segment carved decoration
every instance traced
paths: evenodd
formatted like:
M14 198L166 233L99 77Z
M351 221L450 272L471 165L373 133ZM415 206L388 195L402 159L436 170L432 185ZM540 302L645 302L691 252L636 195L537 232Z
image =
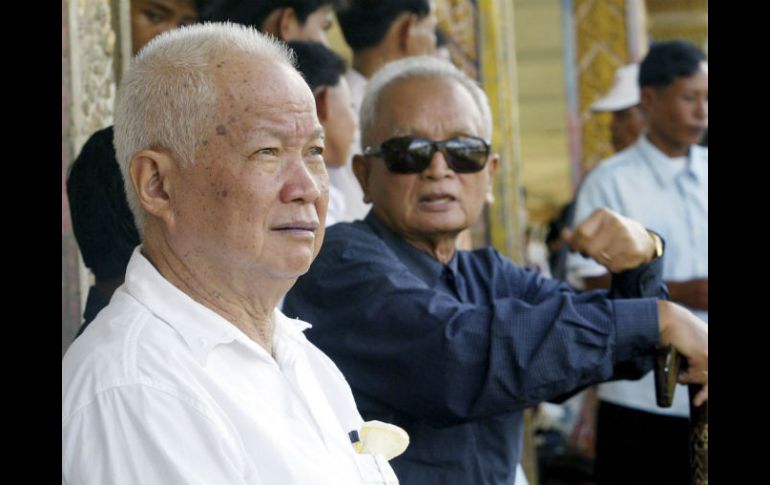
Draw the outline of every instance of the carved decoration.
M615 70L629 62L626 21L626 0L574 0L574 17L577 47L576 54L578 81L579 118L582 126L582 143L581 166L584 172L589 170L600 161L613 153L610 141L609 125L612 118L606 114L595 114L590 111L591 104L605 93L613 83Z
M436 2L438 25L447 36L449 40L449 48L452 62L475 79L479 79L479 63L476 41L477 15L475 2L468 0L440 0Z
M116 90L113 63L116 41L111 21L111 6L109 0L76 0L75 17L70 19L73 30L72 41L73 119L71 137L74 143L73 149L76 154L82 145L92 133L111 124Z

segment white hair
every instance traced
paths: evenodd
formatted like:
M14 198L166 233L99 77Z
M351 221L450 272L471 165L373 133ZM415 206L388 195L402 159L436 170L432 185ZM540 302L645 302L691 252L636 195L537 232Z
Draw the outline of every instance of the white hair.
M231 23L205 23L172 30L155 37L133 60L118 89L114 121L114 141L117 158L124 179L126 195L139 232L143 234L145 215L130 182L129 166L134 154L145 149L166 149L182 164L188 166L195 163L195 153L206 131L210 126L217 108L218 88L214 75L214 66L225 57L242 54L251 58L294 66L294 54L281 42L260 33L253 28Z
M370 131L374 128L379 106L379 99L384 89L395 81L413 78L438 78L454 80L468 91L475 103L482 117L483 129L482 137L490 141L492 133L492 121L488 98L479 85L462 71L449 62L432 56L412 56L388 63L374 74L368 83L361 107L360 116L361 138L362 142L369 141Z

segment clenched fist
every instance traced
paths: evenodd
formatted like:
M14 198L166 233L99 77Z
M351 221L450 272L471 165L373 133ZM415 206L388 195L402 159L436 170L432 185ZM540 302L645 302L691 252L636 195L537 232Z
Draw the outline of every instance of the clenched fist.
M653 236L638 222L605 208L600 208L595 211L587 218L576 226L573 231L565 230L561 235L572 250L592 258L605 267L612 273L617 273L634 268L654 260L656 253L656 242Z

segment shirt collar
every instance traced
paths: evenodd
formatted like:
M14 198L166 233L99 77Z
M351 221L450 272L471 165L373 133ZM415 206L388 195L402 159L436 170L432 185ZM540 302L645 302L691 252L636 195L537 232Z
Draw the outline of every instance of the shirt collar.
M365 219L365 220L395 254L400 261L413 273L428 285L433 287L439 281L445 269L445 265L426 253L416 248L407 242L382 223L371 209ZM457 250L446 267L456 274L458 265Z
M140 245L134 251L127 267L126 276L126 291L141 303L156 317L171 326L182 338L200 364L205 365L210 352L215 346L237 342L255 350L263 358L272 362L273 358L260 346L254 342L230 322L212 310L199 303L165 279L142 253ZM276 309L274 313L275 329L273 340L288 338L302 343L306 341L302 332L311 326L307 323L297 319L289 319Z
M359 105L362 98L369 80L354 68L349 68L346 74L346 78L354 100L357 100Z
M697 178L703 177L705 168L707 174L707 167L704 167L704 159L702 151L702 147L695 145L691 146L688 153L688 162L685 170L680 170L676 163L672 163L672 158L664 153L648 139L647 133L644 133L639 139L636 146L640 151L659 184L665 186L672 184L679 175L685 172Z
M700 181L706 181L708 177L708 149L699 145L692 145L690 153L690 162L688 166L691 173Z

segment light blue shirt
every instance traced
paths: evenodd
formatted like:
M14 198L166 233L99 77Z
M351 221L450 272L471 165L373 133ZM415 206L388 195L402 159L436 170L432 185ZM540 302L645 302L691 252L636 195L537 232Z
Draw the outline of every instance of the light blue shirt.
M666 281L679 281L708 277L708 148L692 145L685 163L680 163L665 154L652 144L645 134L632 146L600 163L585 179L576 198L575 223L579 223L600 207L606 207L639 222L662 236L666 242L663 275ZM686 386L678 386L672 408L658 408L655 402L653 378L651 373L639 381L620 381L601 385L599 393L601 398L614 403L652 412L685 416L689 414ZM567 271L572 282L576 277L595 276L605 273L606 269L591 259L584 258L577 253L570 253L567 260ZM708 322L707 312L695 311L697 316Z

